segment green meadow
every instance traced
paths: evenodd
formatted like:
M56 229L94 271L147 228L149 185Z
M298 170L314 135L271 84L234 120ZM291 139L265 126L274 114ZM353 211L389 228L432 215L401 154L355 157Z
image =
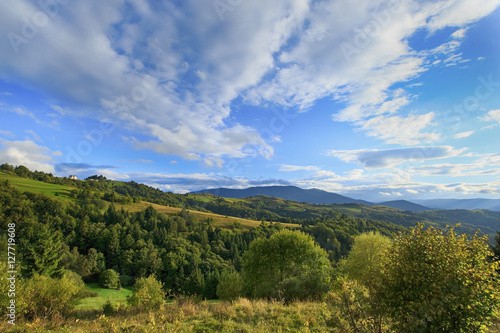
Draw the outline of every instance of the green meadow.
M89 297L85 298L77 305L76 309L87 310L94 310L101 309L106 302L110 301L115 307L119 305L124 307L127 303L127 297L132 295L133 293L132 289L125 287L120 290L104 288L100 287L99 283L90 283L85 286L93 292L99 295L95 297Z

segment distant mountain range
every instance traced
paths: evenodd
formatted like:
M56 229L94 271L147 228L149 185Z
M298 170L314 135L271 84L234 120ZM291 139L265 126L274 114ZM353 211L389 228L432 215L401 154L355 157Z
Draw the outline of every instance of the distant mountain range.
M478 209L486 209L496 211L500 211L500 199L488 199L477 198L473 199L445 199L423 200L414 200L414 202L434 209L465 209L469 210Z
M303 202L315 204L338 204L353 203L362 204L368 206L374 205L374 203L362 200L358 200L337 194L316 189L304 189L294 186L268 186L264 187L252 187L245 189L230 189L226 188L210 189L194 192L192 193L208 193L222 197L229 198L241 198L261 195L299 202Z
M500 211L500 199L448 199L426 200L415 200L412 202L405 200L399 200L377 203L356 199L341 195L317 189L304 189L294 186L266 186L264 187L252 187L245 189L233 189L223 188L202 190L192 193L208 193L222 197L229 198L243 198L261 195L299 202L303 202L315 204L347 204L352 203L361 204L367 206L380 205L413 212L426 211L436 209L441 209L445 210L454 209L465 209L469 210L476 209L487 209L495 211Z
M406 211L418 212L419 211L425 211L432 210L432 208L431 208L405 200L397 200L393 201L390 201L378 203L377 205L385 206L403 210Z

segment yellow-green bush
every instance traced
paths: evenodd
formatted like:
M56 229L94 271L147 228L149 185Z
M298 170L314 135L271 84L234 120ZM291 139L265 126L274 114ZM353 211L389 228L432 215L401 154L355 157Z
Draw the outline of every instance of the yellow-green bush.
M22 313L26 319L43 319L48 318L54 315L61 315L65 316L73 310L80 298L81 291L84 287L83 282L70 274L65 274L59 279L36 274L27 280L20 281L21 289L17 295L20 302Z

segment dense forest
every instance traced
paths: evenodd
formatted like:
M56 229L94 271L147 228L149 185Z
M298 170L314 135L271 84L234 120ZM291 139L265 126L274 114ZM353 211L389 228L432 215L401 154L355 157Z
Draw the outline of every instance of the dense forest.
M83 180L74 180L3 163L0 168L4 180L0 180L1 264L6 263L11 228L16 228L16 266L24 291L41 289L50 284L67 283L68 275L87 284L98 283L109 288L134 287L134 296L129 298L129 304L137 309L160 309L166 298L193 297L210 300L216 299L235 300L241 296L282 302L286 307L296 301L326 301L337 306L337 316L332 309L322 320L331 327L346 327L353 331L384 331L390 328L408 328L420 319L412 317L416 309L408 309L408 313L380 313L381 308L398 309L409 300L394 291L412 289L406 284L408 277L394 267L405 267L400 260L413 264L408 271L416 282L422 275L413 268L423 264L422 271L440 271L444 261L465 271L464 286L481 285L469 293L460 292L445 304L466 303L464 297L483 306L480 313L468 313L464 316L477 318L474 322L461 323L460 318L465 312L456 310L456 318L440 326L455 325L478 328L490 319L498 299L498 288L493 275L497 266L484 239L477 236L459 236L452 230L424 229L422 225L410 229L393 223L349 216L340 209L326 205L306 205L276 198L255 197L244 200L233 200L207 195L192 195L168 193L134 182L116 182L101 176L93 176ZM62 186L60 190L48 195L42 191L20 191L8 181L14 177ZM205 218L194 212L210 212L235 218L231 225L216 226L212 217ZM435 320L422 324L424 328L442 320L450 306L443 305L442 313L419 313ZM236 218L245 218L259 221L254 228L241 227ZM445 269L439 278L446 282L461 274ZM179 208L175 213L161 213L152 204ZM38 319L39 311L24 310L25 320ZM37 308L33 300L23 303L24 309ZM441 308L441 299L424 306ZM425 280L415 295L427 292ZM145 203L145 209L135 210L131 208ZM6 308L7 300L2 293L2 307ZM157 303L152 301L152 295L161 295ZM66 315L66 309L50 312ZM435 297L434 290L428 290L429 298Z
M283 228L279 222L299 223L303 231L313 237L328 252L332 265L348 253L355 236L367 231L377 231L385 235L393 235L404 228L392 224L349 217L339 212L334 216L318 216L307 219L292 217L286 211L262 209L259 205L232 204L221 198L207 204L184 195L165 193L147 186L133 182L117 184L102 177L91 177L86 181L61 178L40 172L31 172L23 167L13 168L3 164L0 170L15 173L19 176L75 188L70 195L74 197L75 201L63 201L55 197L27 192L22 193L4 181L0 183L0 211L2 230L7 230L7 225L12 222L16 223L18 233L24 236L19 241L19 259L23 264L22 273L27 276L44 268L37 266L43 256L43 264L58 270L67 269L76 272L87 282L96 282L103 270L112 269L120 274L124 286L132 284L135 279L153 274L165 282L165 288L173 294L196 294L206 298L216 298L215 290L220 277L225 271L241 270L241 256L255 238L267 238ZM250 218L263 221L254 229L212 227L211 219L199 220L187 210L204 208L223 215ZM116 209L115 203L131 203L135 200L146 201L185 208L175 216L159 213L151 206L142 211L131 213L124 209ZM52 257L53 263L48 263L49 253L60 254ZM283 211L285 216L277 214Z

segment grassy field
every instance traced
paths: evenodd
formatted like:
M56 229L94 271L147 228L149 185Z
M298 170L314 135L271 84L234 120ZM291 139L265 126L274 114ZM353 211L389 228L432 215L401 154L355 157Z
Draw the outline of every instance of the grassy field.
M49 196L55 197L62 200L72 201L76 200L70 197L70 193L73 188L65 186L45 183L40 181L22 178L8 173L0 172L0 180L8 180L10 185L15 187L22 192L27 191L37 193L42 193ZM214 220L213 226L224 228L233 228L237 226L248 229L254 228L260 225L261 221L252 220L228 216L225 216L212 213L190 210L191 213L197 217L199 221L205 220L210 217ZM123 205L119 204L115 204L118 210L122 208L127 211L134 212L142 211L151 205L159 212L172 215L178 213L183 209L174 207L164 206L147 202L140 202L138 203ZM283 223L283 227L299 227L299 225ZM197 195L198 199L205 197L202 195ZM210 199L207 195L206 200Z
M29 192L40 193L55 197L62 200L74 200L70 198L70 193L73 188L61 185L51 184L45 183L40 181L23 178L16 175L0 172L0 180L8 180L10 185L15 187L22 192L29 191Z
M17 321L15 326L10 325L5 321L0 321L0 332L72 332L76 333L109 332L139 332L143 333L158 332L214 333L219 332L305 332L329 332L342 333L355 331L360 332L369 332L360 321L360 330L353 330L345 317L340 311L339 306L328 302L298 302L286 305L280 303L261 300L250 300L242 298L232 302L218 302L214 303L205 301L200 302L187 299L175 300L157 311L140 313L131 309L124 308L112 315L106 316L97 311L90 316L80 309L67 318L59 317L49 318L32 322ZM484 332L499 332L498 320L494 319L494 324ZM383 332L395 332L385 328Z
M205 220L211 217L214 221L213 226L224 228L231 228L235 227L235 221L243 228L249 229L254 228L260 225L261 221L252 220L235 217L221 215L212 213L189 210L189 212L196 216L199 221ZM119 209L123 208L125 210L132 212L142 211L151 205L156 211L167 214L177 214L183 209L174 207L164 206L143 201L138 203L123 205L119 204L115 204L116 208ZM281 224L285 227L299 228L299 224L283 223Z
M92 291L98 293L98 297L89 297L82 300L77 307L77 309L94 310L101 309L104 304L109 300L114 306L119 305L127 305L127 296L131 296L133 292L130 288L124 287L120 291L113 289L101 288L98 283L91 283L86 286Z

